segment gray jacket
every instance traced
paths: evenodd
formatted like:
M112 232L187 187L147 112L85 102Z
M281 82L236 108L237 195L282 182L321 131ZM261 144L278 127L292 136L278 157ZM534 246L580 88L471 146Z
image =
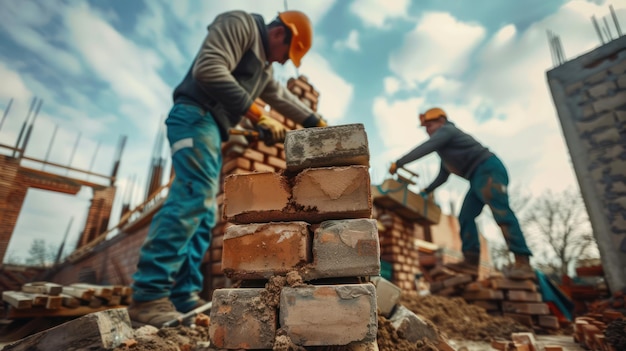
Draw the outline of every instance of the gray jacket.
M230 11L220 15L208 27L208 33L192 65L184 79L176 88L173 94L174 102L194 104L211 112L219 126L222 140L228 139L228 130L238 124L258 96L286 117L306 127L315 126L321 118L300 101L283 86L273 79L272 65L267 62L268 38L267 26L261 16L240 11Z
M401 167L433 152L437 152L441 160L440 170L438 175L435 179L424 191L431 192L446 181L451 173L455 174L469 180L477 166L494 154L472 137L456 127L454 123L447 121L444 125L439 128L428 140L415 148L396 162L397 167Z

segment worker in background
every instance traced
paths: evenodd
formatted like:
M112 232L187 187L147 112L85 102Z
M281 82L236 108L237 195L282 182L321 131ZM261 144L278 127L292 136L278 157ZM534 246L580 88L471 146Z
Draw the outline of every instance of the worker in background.
M272 135L272 142L283 142L286 132L283 125L265 114L253 102L258 96L283 115L306 128L327 126L324 120L273 79L272 62L283 64L290 59L297 68L312 44L312 26L308 17L300 11L286 11L278 14L277 18L267 25L261 16L240 11L230 11L217 16L213 23L208 26L208 33L188 72L173 94L174 103L165 122L172 155L172 163L175 176L166 201L153 219L146 239L141 249L136 272L133 276L133 301L128 308L130 318L137 324L149 324L157 327L205 303L197 294L203 289L203 276L199 267L212 239L212 229L216 222L216 197L220 188L221 154L221 143L229 138L229 129L236 126L245 114L256 125Z
M445 266L459 273L478 275L480 259L480 248L479 235L475 221L485 205L489 206L496 222L501 229L508 248L515 256L515 264L507 273L508 278L521 279L532 278L534 274L528 259L532 254L527 245L516 216L510 207L507 191L509 180L506 168L498 157L471 136L458 129L448 118L445 112L439 108L433 108L419 115L421 125L426 128L429 139L390 165L389 173L394 174L401 167L433 152L437 153L441 160L439 173L432 183L421 191L425 197L446 181L451 172L470 181L470 188L464 199L459 217L463 257L462 262L449 264Z

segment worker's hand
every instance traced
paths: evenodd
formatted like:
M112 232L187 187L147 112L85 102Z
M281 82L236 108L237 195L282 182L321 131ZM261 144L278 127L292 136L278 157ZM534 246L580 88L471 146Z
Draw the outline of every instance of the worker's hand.
M394 175L397 171L397 166L396 162L393 162L390 167L389 169L389 173L392 175Z
M266 115L262 115L257 123L257 127L265 130L270 133L271 137L271 141L265 140L264 141L267 145L273 144L277 142L284 142L286 134L286 127L276 120Z

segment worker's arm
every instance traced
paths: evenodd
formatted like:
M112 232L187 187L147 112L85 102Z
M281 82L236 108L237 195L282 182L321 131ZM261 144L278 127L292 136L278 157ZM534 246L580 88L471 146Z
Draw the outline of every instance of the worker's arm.
M449 177L450 173L443 163L441 161L439 173L432 183L422 190L427 193L427 194L432 192L433 191L441 185L445 183Z
M313 111L302 102L282 85L276 81L272 79L266 86L260 97L282 115L301 125L306 128L326 126L326 123L321 116Z
M248 15L244 15L239 11L224 13L217 17L211 25L193 66L192 73L193 77L207 94L217 100L230 116L243 116L253 104L253 99L248 93L236 80L231 73L240 61L242 57L251 47L257 29L253 18Z
M452 135L447 129L442 127L438 130L426 141L415 148L407 154L399 159L395 163L398 169L405 165L414 161L440 149L448 143L452 136Z

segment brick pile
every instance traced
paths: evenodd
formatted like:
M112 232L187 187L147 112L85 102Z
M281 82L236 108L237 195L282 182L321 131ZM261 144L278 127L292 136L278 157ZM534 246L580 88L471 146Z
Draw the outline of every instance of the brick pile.
M621 348L615 348L612 344L623 346L626 345L626 331L624 328L624 315L620 312L608 309L601 313L589 313L583 316L576 317L574 323L574 341L586 348L593 351L615 351L623 349ZM610 331L613 322L618 327L619 331L616 336Z
M240 288L223 288L213 291L210 334L212 346L228 349L267 349L285 343L307 346L376 344L377 318L376 287L359 279L380 273L380 254L376 222L370 218L372 209L368 169L369 153L366 134L361 124L307 129L289 132L285 141L286 172L261 172L229 175L224 182L223 215L226 222L222 245L222 269L229 278L242 281Z

